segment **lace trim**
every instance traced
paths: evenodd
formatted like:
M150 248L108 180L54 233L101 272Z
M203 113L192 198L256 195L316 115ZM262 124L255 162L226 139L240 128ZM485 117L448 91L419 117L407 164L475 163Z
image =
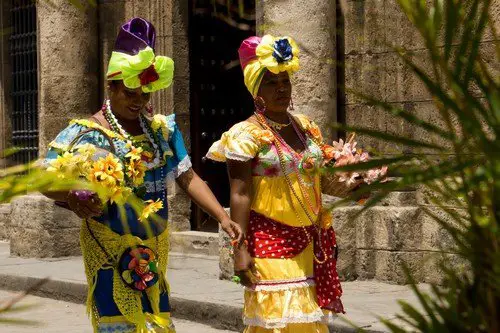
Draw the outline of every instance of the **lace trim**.
M162 190L163 180L158 180L154 182L150 181L146 181L142 184L145 186L147 194L148 193L154 193L161 192Z
M328 313L324 313L322 320L322 323L327 324L325 325L330 325L334 323L334 322L338 317L338 315L330 311L326 312Z
M224 154L227 160L228 159L246 162L254 158L255 157L249 154L240 153L236 153L232 152L227 149L225 149Z
M168 173L166 178L168 182L174 180L180 176L191 168L192 168L192 164L190 159L189 156L185 156L179 163L179 164Z
M283 280L283 282L279 281L271 281L267 282L263 281L258 283L254 288L244 288L248 291L254 292L265 291L280 291L296 289L305 288L311 287L316 285L313 278L306 278L308 279L294 280Z
M252 318L244 317L243 321L246 326L257 326L262 327L267 329L284 328L289 324L310 323L318 322L322 322L325 315L322 310L318 308L315 312L309 314L299 313L291 315L286 317L274 319L265 319L260 317Z

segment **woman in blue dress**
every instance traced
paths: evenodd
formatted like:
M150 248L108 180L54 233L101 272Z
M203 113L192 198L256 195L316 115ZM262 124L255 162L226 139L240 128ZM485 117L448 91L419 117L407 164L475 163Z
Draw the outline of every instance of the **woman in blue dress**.
M46 167L52 166L64 153L80 147L94 147L96 154L111 153L122 158L132 153L140 153L144 169L134 176L143 177L140 185L133 189L136 195L156 208L160 220L137 214L129 205L125 205L125 224L123 220L123 211L114 203L101 204L98 194L84 190L74 190L67 192L51 192L46 195L72 210L83 219L80 238L89 290L87 300L87 309L91 317L95 332L175 332L170 316L168 285L165 278L168 256L168 217L166 185L168 179L175 179L178 185L186 191L194 202L221 223L223 229L234 239L239 242L242 236L240 227L229 218L208 187L193 170L179 129L175 122L175 116L153 115L149 102L151 93L170 86L173 76L173 61L169 58L155 55L155 29L151 23L141 18L135 18L121 26L108 67L109 98L104 104L101 110L88 119L75 119L50 144L49 150L43 162Z

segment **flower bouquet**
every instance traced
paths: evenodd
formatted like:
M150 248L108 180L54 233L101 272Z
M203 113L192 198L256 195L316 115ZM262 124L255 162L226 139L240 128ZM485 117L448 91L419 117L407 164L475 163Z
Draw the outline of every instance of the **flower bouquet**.
M328 195L339 197L345 197L363 183L370 184L384 177L387 172L387 166L377 169L372 169L365 171L346 171L330 172L325 169L366 162L370 160L370 155L357 148L357 142L354 142L355 134L352 134L345 143L341 138L338 142L334 141L332 145L323 145L322 149L325 159L324 170L322 178L322 192Z
M127 143L126 148L130 151L122 158L117 157L116 150L112 141L107 134L102 131L98 130L108 139L111 148L111 152L95 146L91 144L75 145L78 140L84 133L74 139L66 151L55 159L51 161L47 171L57 173L58 178L75 179L86 179L90 185L90 189L96 192L103 204L112 203L123 205L134 191L137 196L141 197L141 191L146 169L146 161L149 153L143 152L142 148L133 146L131 142ZM149 215L155 213L163 208L163 202L148 200L139 218L141 221L147 219Z

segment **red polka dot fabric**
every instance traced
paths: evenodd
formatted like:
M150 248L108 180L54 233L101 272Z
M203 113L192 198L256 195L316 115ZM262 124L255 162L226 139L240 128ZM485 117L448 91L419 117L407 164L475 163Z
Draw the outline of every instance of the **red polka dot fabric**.
M261 214L252 211L250 218L247 237L250 254L256 258L278 259L293 258L302 252L311 243L311 237L314 244L314 250L316 257L320 263L315 260L314 265L314 270L316 289L319 306L323 309L332 311L336 313L344 313L344 309L340 298L342 294L342 290L336 269L336 244L334 228L322 229L320 236L316 229L312 226L306 228L307 234L302 227L294 227L288 226L273 220Z

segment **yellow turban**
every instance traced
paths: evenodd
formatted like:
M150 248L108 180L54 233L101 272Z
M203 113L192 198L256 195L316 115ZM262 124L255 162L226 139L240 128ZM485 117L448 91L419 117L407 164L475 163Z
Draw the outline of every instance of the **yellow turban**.
M274 37L270 35L266 35L261 38L256 36L245 39L239 49L240 62L243 69L245 85L254 98L256 97L263 77L266 70L276 74L287 71L291 75L299 70L299 49L295 41L289 37Z

